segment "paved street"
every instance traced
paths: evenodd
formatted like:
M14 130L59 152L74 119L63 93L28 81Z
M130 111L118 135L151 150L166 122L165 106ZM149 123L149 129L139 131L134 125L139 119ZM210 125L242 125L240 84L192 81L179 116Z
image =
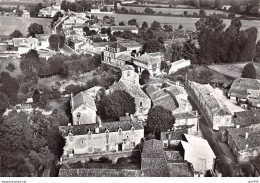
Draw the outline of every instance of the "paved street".
M187 91L189 95L189 100L194 109L196 109L198 112L202 117L200 120L200 125L199 123L200 129L205 139L207 139L209 143L217 158L216 161L216 171L222 173L222 176L226 177L231 176L238 176L235 169L234 164L232 160L226 156L225 152L221 147L220 143L216 137L213 130L210 126L210 123L208 119L205 115L203 111L193 96L190 91L187 90Z

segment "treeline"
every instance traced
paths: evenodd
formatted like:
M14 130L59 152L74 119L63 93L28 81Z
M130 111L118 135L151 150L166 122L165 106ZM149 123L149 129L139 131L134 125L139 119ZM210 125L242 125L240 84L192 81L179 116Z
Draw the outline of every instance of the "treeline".
M91 10L91 4L86 0L76 1L72 3L73 2L68 2L65 0L63 1L62 1L61 5L61 9L65 11L69 11L68 10L76 12L89 11Z
M226 30L223 20L213 16L206 18L202 18L197 22L195 23L198 34L198 41L200 48L198 52L198 58L196 62L201 64L222 63L227 63L240 62L251 61L255 57L256 53L257 28L253 27L245 29L246 30L241 30L242 24L239 19L233 19L230 25Z

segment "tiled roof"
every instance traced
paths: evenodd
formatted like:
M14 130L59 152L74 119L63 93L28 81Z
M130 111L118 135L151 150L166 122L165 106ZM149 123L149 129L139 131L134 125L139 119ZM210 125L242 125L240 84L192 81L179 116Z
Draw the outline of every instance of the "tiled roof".
M134 60L136 60L146 63L157 63L162 61L163 60L164 60L162 55L157 53L147 53L145 54L144 54L140 56L134 57Z
M171 86L166 88L165 89L170 92L174 95L176 96L177 95L182 94L186 94L187 96L187 93L185 89L183 89L185 88L180 86L174 85Z
M168 171L170 175L170 177L193 177L193 175L190 164L187 162L183 162L183 161L181 162L169 162L167 163Z
M168 140L168 137L170 137L170 140L183 140L184 135L182 134L188 133L188 130L186 129L182 130L174 131L165 132L161 132L161 140Z
M123 90L127 92L132 96L135 98L144 98L150 100L150 99L142 90L139 86L133 83L120 80L120 81L117 82L109 87L109 88L111 91L112 92L116 90Z
M247 96L247 91L248 89L255 90L260 90L260 81L256 79L242 78L237 78L239 79L234 80L228 93L232 95L233 96L244 98L248 97Z
M228 133L231 137L233 140L233 141L239 150L245 150L247 145L248 145L248 148L253 148L258 147L259 149L260 145L260 130L259 128L253 129L255 128L246 127L242 127L244 128L233 128L227 129ZM246 140L245 136L247 132L248 133L248 137Z
M122 164L118 164L98 163L86 163L81 167L75 167L74 164L63 164L59 171L59 177L140 177L141 175L140 169L139 169L138 165L132 164L125 164L127 165ZM79 163L74 163L77 164Z
M113 48L117 50L119 47L120 52L123 52L127 50L127 47L124 46L119 43L117 43L117 42L113 44L108 47Z
M73 97L73 104L72 108L73 110L77 108L78 107L83 104L83 105L87 105L90 108L96 111L97 111L96 105L94 99L91 97L87 95L82 92L80 92L80 93Z
M149 140L144 143L143 150L141 156L142 160L141 165L141 169L145 177L168 177L169 175L169 173L167 167L167 162L166 155L164 154L162 141L161 141L153 139L151 140Z
M187 111L189 112L175 113L172 115L176 118L174 119L187 119L196 118L197 117L198 119L198 116L196 116L196 112L194 111Z
M137 30L139 29L135 26L110 26L111 31L119 31L130 30L128 31Z
M98 128L99 126L99 133L105 133L106 130L109 130L109 132L117 132L119 128L119 126L122 130L123 131L130 131L133 126L135 130L139 130L144 128L139 124L132 121L115 121L113 122L103 122L101 127L100 128L98 123L94 124L77 125L69 126L63 126L59 127L60 130L63 135L66 136L68 135L69 131L71 131L73 135L83 135L87 134L89 130L93 133L95 132L95 128Z
M115 58L117 59L125 61L130 61L131 59L131 53L124 53L124 52L120 54Z
M216 94L215 96L214 93L213 88L209 85L203 85L195 82L191 82L199 92L202 96L202 97L206 102L209 108L213 114L214 115L221 116L228 115L232 115L232 114L228 108L220 98L217 98Z
M248 126L254 124L259 124L260 122L260 109L252 109L248 111L236 112L234 114L234 118L233 118L235 126L236 125L240 125L242 127Z
M146 93L150 96L151 94L159 90L159 86L158 88L155 84L149 84L149 86L145 88Z

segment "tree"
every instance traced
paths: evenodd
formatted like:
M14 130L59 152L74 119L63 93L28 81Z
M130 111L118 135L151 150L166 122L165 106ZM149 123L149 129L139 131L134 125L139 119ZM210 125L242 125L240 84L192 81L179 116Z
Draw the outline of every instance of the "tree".
M116 13L117 11L117 0L115 0L114 3L114 9Z
M143 48L144 52L150 53L154 52L158 52L166 50L165 49L164 45L160 43L157 39L152 39L148 40L144 45Z
M53 28L55 23L62 17L63 17L63 13L62 15L61 11L58 11L53 17L51 23L51 27Z
M7 95L4 93L0 93L0 113L4 112L6 108L7 107L8 107L9 100Z
M11 77L9 73L7 72L2 72L0 75L0 93L5 94L8 96L9 100L14 101L16 100L16 98L19 88L19 84L15 78ZM3 97L2 100L5 100L5 97Z
M173 30L172 26L170 25L164 25L164 27L163 27L165 32L172 32Z
M113 35L110 35L109 38L110 41L113 42L117 41L117 37Z
M21 70L25 72L26 72L33 69L39 70L40 66L39 60L40 60L39 56L36 50L30 50L29 52L23 55L22 54L22 59L20 65Z
M94 60L94 63L95 67L99 67L102 62L101 57L101 55L97 54L93 56Z
M135 101L133 97L128 93L126 91L118 90L117 90L112 93L113 94L108 95L105 101L105 107L106 115L111 117L114 118L118 118L122 116L125 116L126 113L133 114L135 113Z
M128 25L137 26L137 20L136 19L132 19L128 21Z
M142 71L140 80L140 84L142 84L142 85L147 83L148 82L150 78L150 74L149 71L145 70L143 71Z
M14 30L10 35L11 38L18 38L23 37L23 34L18 30Z
M148 7L147 6L144 10L144 13L147 14L154 14L156 12L154 10Z
M206 16L206 13L204 9L200 9L199 14L199 16L203 17Z
M93 40L93 42L102 42L103 41L101 37L95 37Z
M109 37L111 34L111 28L109 27L106 32Z
M36 23L32 23L28 28L29 37L30 36L35 37L35 34L43 34L44 33L43 26Z
M178 29L183 29L183 26L180 24L178 27Z
M86 27L83 27L83 31L85 32L86 36L89 36L90 34L90 30L88 26L84 26Z
M125 24L122 20L120 23L119 21L119 26L125 26Z
M160 133L163 132L167 131L170 129L172 129L175 122L174 116L173 116L171 111L166 109L161 106L155 106L149 110L145 128L147 129L147 131L155 135L157 139L160 139Z
M142 29L147 29L148 27L148 25L146 21L145 20L142 24Z
M107 32L106 28L102 28L101 30L101 34L106 34L106 30Z
M122 38L129 39L133 38L133 33L132 32L128 30L124 30L122 34L121 35Z
M32 98L33 98L33 102L37 104L40 100L40 93L37 88L36 90L35 88Z
M158 21L154 21L151 25L151 29L154 30L160 30L161 28L161 26L159 22Z
M49 38L49 42L50 48L56 51L58 51L58 49L63 47L65 43L65 36L60 34L51 34Z
M247 78L256 79L256 75L257 77L256 72L256 71L255 67L253 63L249 63L245 65L244 68L242 72L242 76L243 78Z

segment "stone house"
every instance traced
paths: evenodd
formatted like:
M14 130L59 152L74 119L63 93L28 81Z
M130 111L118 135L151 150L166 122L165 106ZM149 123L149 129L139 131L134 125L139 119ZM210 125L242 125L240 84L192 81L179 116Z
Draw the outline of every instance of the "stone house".
M175 118L174 130L178 130L180 129L187 128L188 130L188 132L194 132L199 131L199 118L200 118L197 111L188 111L186 112L173 114L173 115Z
M229 91L228 92L228 97L232 100L237 101L237 103L246 108L247 108L250 100L250 106L256 107L259 103L259 96L260 84L260 80L247 78L239 78L235 80L234 80Z
M155 52L157 53L145 53L142 55L139 53L134 55L134 57L132 57L132 62L138 67L138 71L141 75L142 71L147 70L150 74L152 76L160 75L161 73L160 69L161 67L161 63L164 59L164 55L160 52Z
M201 176L205 176L206 172L209 170L214 170L216 157L207 140L197 137L196 137L192 135L184 134L186 141L181 141L181 143L183 150L184 156L184 160L185 160L192 164L195 172Z
M119 121L107 122L103 122L99 119L96 123L77 125L62 126L59 128L61 133L64 137L66 141L64 148L64 152L62 157L65 159L68 158L86 157L86 159L92 158L95 159L95 156L110 154L116 152L133 151L136 147L141 141L144 136L144 130L142 126L137 123L133 122L129 116L127 117L122 117Z
M236 128L231 128L227 129L228 137L227 139L229 147L236 158L240 163L249 163L250 161L255 159L259 157L260 153L260 143L259 139L260 135L260 130L259 126L255 127L251 126L250 127Z
M15 51L16 49L20 55L23 54L27 53L28 51L32 49L36 49L38 45L38 39L31 37L27 38L13 38L12 40Z
M80 93L73 97L73 95L71 95L71 101L70 101L72 117L73 121L73 125L92 124L96 123L96 116L97 118L96 112L97 110L96 105L94 99L90 96L84 93L85 92L80 92Z
M109 87L109 92L113 93L116 90L123 90L127 92L135 99L136 111L140 111L139 110L141 107L143 111L146 115L151 107L151 100L144 92L140 87L139 80L139 75L134 71L134 67L130 65L126 65L123 69L122 72L122 76L119 81L115 83Z
M49 40L50 34L37 34L35 35L38 40L38 48L41 48L39 49L44 48L42 49L46 48L49 48Z
M213 88L209 85L203 85L195 82L189 81L188 85L189 87L192 91L196 99L210 121L213 129L218 130L220 126L233 126L232 120L233 116L229 109L228 108L220 98L214 93Z

